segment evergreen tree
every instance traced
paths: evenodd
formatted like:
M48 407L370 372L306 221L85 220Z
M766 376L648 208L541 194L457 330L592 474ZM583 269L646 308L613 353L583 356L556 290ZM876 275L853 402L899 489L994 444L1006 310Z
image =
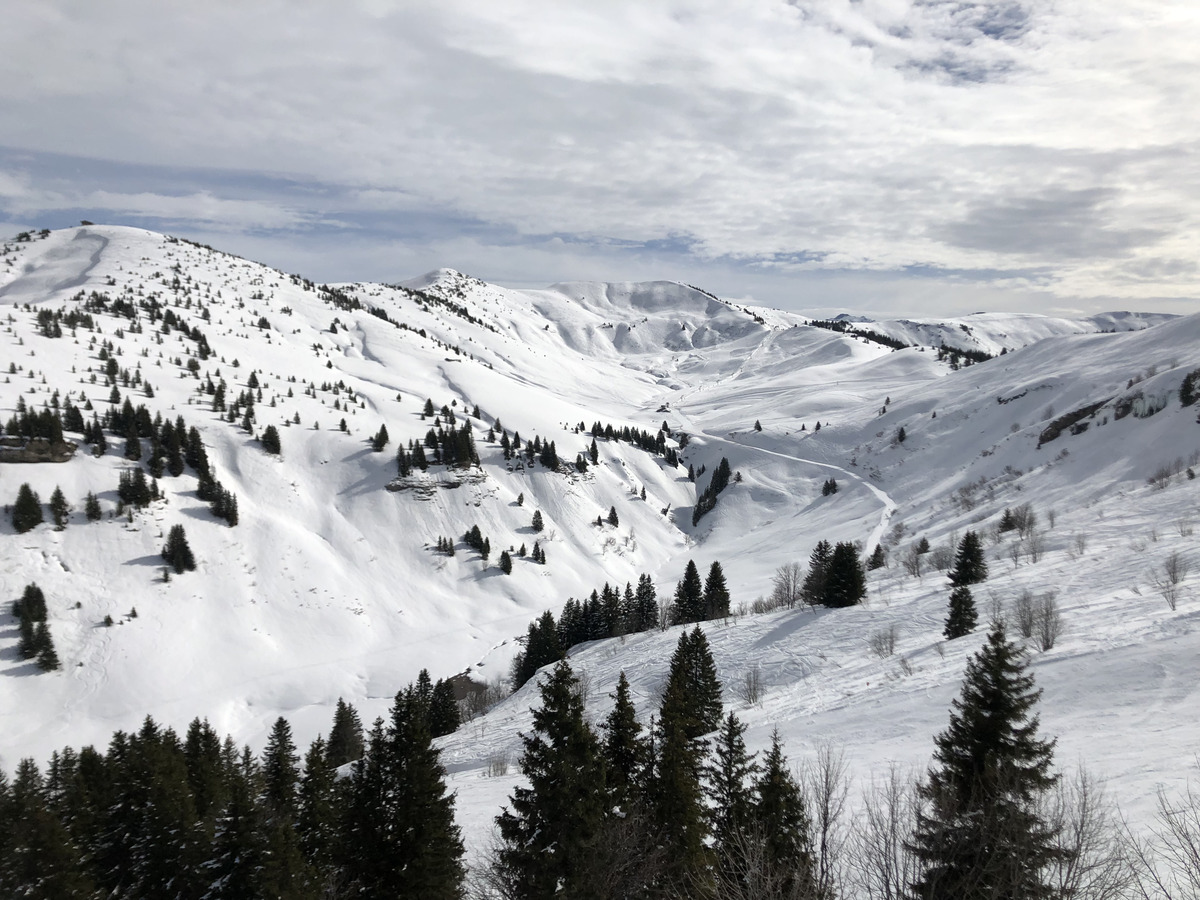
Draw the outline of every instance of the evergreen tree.
M431 699L429 716L431 733L434 738L454 733L460 725L460 716L458 704L455 698L453 682L447 679L439 679L434 686Z
M981 540L975 531L967 531L960 541L955 560L954 567L949 576L951 585L955 587L964 586L980 583L987 578L988 568L984 555Z
M634 633L649 630L657 626L659 621L659 612L655 586L647 573L643 573L639 578L634 600L634 615L629 631Z
M300 779L297 798L297 834L303 855L313 869L315 882L328 886L334 877L339 833L339 808L335 769L329 765L326 742L319 735L312 743L305 755L303 773Z
M602 827L606 813L605 771L597 738L584 718L584 707L577 681L567 661L561 661L541 686L542 707L534 710L533 732L521 736L523 751L518 765L530 786L516 788L496 821L502 843L498 856L498 873L511 896L540 900L556 897L591 897L585 876L589 868L589 848Z
M636 712L631 699L628 681L622 669L617 685L613 707L603 724L603 756L606 767L608 785L616 805L627 811L635 795L637 786L641 783L648 760L648 750L645 740L640 736L643 729L636 717Z
M67 525L68 519L71 509L60 487L56 486L48 504L56 530L63 530Z
M972 594L969 588L965 586L957 586L950 593L948 614L944 628L944 635L949 641L966 635L975 630L977 619L977 613Z
M187 540L185 530L181 524L175 524L169 531L167 541L162 551L163 558L176 574L194 570L196 566L195 560Z
M299 758L292 737L291 727L285 718L279 716L273 726L262 758L263 796L272 813L290 823L296 816L296 791L300 776L298 766Z
M499 556L498 563L501 570L506 575L511 574L513 566L511 556L508 550L503 550Z
M380 428L372 440L372 448L374 452L381 452L387 445L390 441L389 435L385 424L381 424Z
M345 865L358 884L358 893L366 896L402 900L457 900L461 898L465 873L462 863L463 846L460 831L454 821L454 795L446 793L445 772L429 732L426 706L411 684L395 698L389 727L384 731L381 720L373 727L365 756L354 764Z
M668 861L667 880L678 890L684 890L708 865L708 817L703 798L702 783L703 762L707 746L703 736L717 729L721 715L720 685L711 653L702 631L698 627L682 635L672 658L655 738L657 751L651 795L654 809L654 821Z
M810 556L808 572L801 588L801 597L805 603L811 606L824 603L830 563L832 558L833 549L827 540L820 540L814 548Z
M607 523L616 528L619 524L619 518L615 509L615 506L610 506L610 510L607 519Z
M531 527L535 533L540 533L544 527L543 518L540 510L535 510L532 518Z
M43 523L44 519L40 499L28 483L23 483L19 488L16 500L12 508L12 524L17 533L24 533Z
M327 762L330 767L335 769L362 757L364 749L364 740L362 723L356 708L339 697L335 710L334 718L327 747Z
M866 597L866 587L865 574L855 546L849 542L839 542L835 547L828 566L823 603L827 606L834 608L848 607L862 602Z
M1038 738L1039 719L1033 710L1040 696L1020 648L1008 640L1002 621L995 621L980 652L968 662L961 695L953 701L949 727L935 739L934 766L918 789L922 802L911 847L919 863L919 875L911 889L918 900L1009 898L1013 900L1041 900L1058 896L1042 876L1045 869L1057 856L1055 828L1039 813L1038 800L1058 779L1051 771L1054 742Z
M713 745L713 758L706 771L707 787L706 793L710 801L711 831L718 860L723 863L729 860L735 848L747 840L754 807L751 780L758 770L753 754L747 752L744 737L747 728L731 711L723 721Z
M775 888L771 896L786 898L819 898L815 875L815 862L810 836L810 823L800 786L790 771L776 730L772 735L771 747L764 758L754 787L756 799L753 815L756 837L763 842L764 881Z
M711 564L704 588L703 597L704 619L712 619L727 617L730 611L730 595L723 572L719 562L715 561Z
M127 429L125 443L124 458L135 462L140 460L142 456L142 450L137 427L134 421L130 420Z
M886 565L886 552L883 547L882 543L876 545L868 561L867 566L868 570L874 570L882 568Z
M44 672L54 671L61 667L52 640L47 622L41 621L36 624L34 636L34 646L36 650L36 663L39 669Z
M97 497L94 493L89 491L85 499L84 510L85 516L88 521L98 521L102 516L102 510Z
M689 559L682 580L677 583L674 600L672 624L683 624L701 621L704 617L704 599L703 584L694 560Z
M278 429L273 425L267 425L259 439L262 447L265 452L276 455L281 455L281 443Z

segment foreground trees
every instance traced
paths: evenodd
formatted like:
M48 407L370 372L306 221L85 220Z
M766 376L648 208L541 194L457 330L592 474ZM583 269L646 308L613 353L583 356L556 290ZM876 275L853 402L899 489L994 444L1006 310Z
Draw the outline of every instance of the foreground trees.
M922 803L911 845L921 868L912 893L919 900L990 898L1051 898L1057 895L1043 873L1061 854L1056 827L1041 815L1039 799L1056 784L1057 776L1051 771L1054 743L1038 737L1039 720L1033 709L1040 696L1027 669L1022 650L1008 639L1002 622L994 622L981 652L968 663L961 696L954 701L948 729L936 738L935 765L919 788Z

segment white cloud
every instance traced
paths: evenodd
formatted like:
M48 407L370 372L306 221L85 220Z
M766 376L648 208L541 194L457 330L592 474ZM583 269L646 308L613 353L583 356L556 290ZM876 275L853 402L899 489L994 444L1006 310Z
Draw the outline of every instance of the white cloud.
M0 40L0 79L22 88L0 98L0 133L11 148L112 160L287 176L296 186L274 197L242 196L231 186L174 197L169 192L90 185L26 188L52 205L52 192L112 199L110 209L248 228L290 228L358 213L420 221L458 219L531 240L530 265L555 252L543 236L561 234L600 244L687 239L699 269L732 259L792 273L817 269L974 271L973 284L1028 283L1064 298L1143 299L1200 295L1200 167L1196 46L1200 45L1200 11L1189 3L1121 0L1106 2L832 0L823 3L695 0L482 4L478 2L319 4L209 2L202 5L119 1L110 4L38 3L10 10ZM476 270L507 245L473 238L478 264L445 262ZM7 212L34 209L29 198Z

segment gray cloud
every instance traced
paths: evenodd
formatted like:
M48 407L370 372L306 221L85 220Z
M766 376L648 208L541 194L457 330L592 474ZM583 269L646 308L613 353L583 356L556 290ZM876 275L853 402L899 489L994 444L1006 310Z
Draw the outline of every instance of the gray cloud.
M563 277L638 277L655 263L687 280L708 272L725 284L744 276L765 302L793 303L792 283L839 285L858 303L885 282L901 296L916 277L996 302L997 292L1047 292L1068 302L1131 305L1199 293L1194 260L1200 231L1200 126L1192 113L1200 98L1194 55L1200 23L1185 6L1129 0L1114 4L876 0L723 4L695 0L480 4L476 2L307 4L213 0L202 5L125 0L99 5L50 0L9 10L0 39L0 79L21 87L0 97L0 219L55 226L68 213L218 235L217 245L242 239L273 265L317 241L330 278L385 247L418 270L445 264L531 283Z

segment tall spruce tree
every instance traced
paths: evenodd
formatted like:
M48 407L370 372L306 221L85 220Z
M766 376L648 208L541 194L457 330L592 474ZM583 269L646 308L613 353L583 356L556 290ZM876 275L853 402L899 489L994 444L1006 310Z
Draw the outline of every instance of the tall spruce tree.
M703 600L704 618L708 620L727 617L730 612L730 594L723 571L718 561L714 561L711 565L704 585Z
M823 602L827 607L840 608L856 605L866 599L866 584L865 573L854 544L847 542L839 542L834 549L828 565Z
M733 861L738 847L748 838L754 810L754 800L751 780L759 769L752 754L747 751L744 738L747 727L731 711L723 721L713 744L712 758L706 769L707 793L710 803L711 829L719 864L724 866Z
M689 559L682 579L677 584L675 593L672 620L673 624L683 624L701 621L704 617L704 592L702 580L694 560Z
M811 607L825 602L825 593L830 563L833 552L832 545L826 540L822 539L816 545L810 555L808 571L801 587L801 599Z
M800 786L790 771L777 730L772 733L772 743L761 764L759 776L754 784L756 799L754 811L755 837L762 842L762 896L786 898L820 898L815 875L816 868L810 833L811 825Z
M497 871L510 896L541 900L556 897L590 897L593 886L588 880L590 847L602 828L606 814L605 770L599 742L584 718L584 707L577 680L566 660L560 662L540 686L542 706L533 710L533 732L521 736L523 751L518 764L530 786L516 788L496 821L502 844L498 852Z
M980 583L987 578L988 568L984 555L981 541L977 532L967 531L959 543L953 568L949 576L950 584L954 587L967 586Z
M919 862L919 876L911 887L916 900L980 900L999 897L1008 900L1045 900L1059 896L1044 877L1045 868L1058 856L1055 827L1043 818L1037 800L1055 784L1058 776L1051 771L1054 743L1038 737L1039 720L1034 710L1041 693L1035 687L1021 649L1009 640L1002 622L994 621L982 650L968 662L960 697L953 701L949 727L935 738L934 766L918 789L923 802L910 848Z
M44 522L40 499L28 483L22 483L19 488L17 496L12 508L12 524L17 533L25 533Z
M329 739L326 748L328 765L335 769L361 758L364 750L364 738L362 722L356 708L339 697L335 709L334 717Z
M964 585L953 588L950 595L948 612L943 634L949 641L966 635L975 630L977 619L977 613L972 593L968 587Z
M614 802L623 809L627 809L638 785L643 782L648 750L645 740L641 737L642 727L637 719L635 709L631 699L628 681L622 669L613 698L615 704L602 725L604 734L602 749L606 768L608 787L612 793Z

